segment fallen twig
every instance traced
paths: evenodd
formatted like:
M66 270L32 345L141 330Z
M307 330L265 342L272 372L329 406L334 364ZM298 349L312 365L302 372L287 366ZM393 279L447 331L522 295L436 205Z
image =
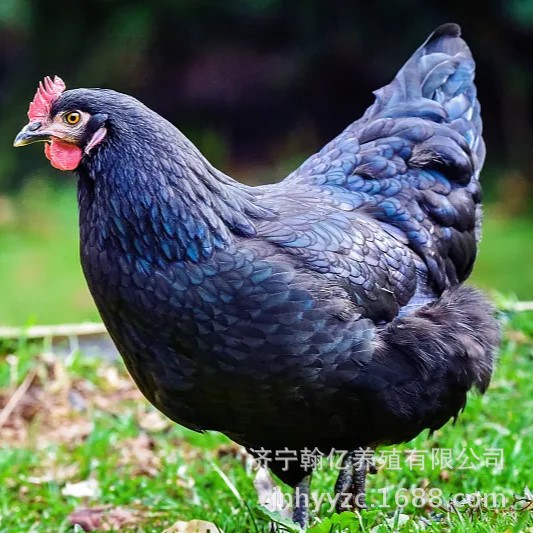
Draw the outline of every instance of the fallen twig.
M36 376L37 372L36 370L31 370L26 376L22 382L17 388L4 407L0 412L0 428L3 426L18 404L22 399L30 387L33 381Z
M506 309L517 312L520 312L533 311L533 301L524 301L520 302L515 302L506 307Z
M90 335L99 335L108 333L105 327L102 323L84 323L80 324L73 324L51 325L33 326L25 328L23 327L0 327L0 338L10 339L27 338L35 339L42 338L67 337Z

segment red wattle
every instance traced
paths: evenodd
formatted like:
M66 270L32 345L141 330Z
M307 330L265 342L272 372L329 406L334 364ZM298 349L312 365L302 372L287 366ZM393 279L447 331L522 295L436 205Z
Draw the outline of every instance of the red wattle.
M52 138L51 142L45 144L45 155L51 161L52 166L60 170L73 170L77 168L83 156L83 150L74 144L64 142L57 139Z

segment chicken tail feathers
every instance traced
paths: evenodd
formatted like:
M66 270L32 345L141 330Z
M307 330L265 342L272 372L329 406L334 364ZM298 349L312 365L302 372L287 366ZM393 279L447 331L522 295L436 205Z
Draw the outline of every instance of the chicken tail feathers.
M454 24L446 24L437 29L409 59L390 83L375 92L376 100L362 118L348 126L343 132L288 177L286 181L292 192L296 186L315 187L308 195L316 195L316 189L340 204L364 213L380 223L384 229L405 242L427 265L428 285L438 293L465 280L472 270L481 236L481 188L479 177L485 156L480 109L474 82L475 64L469 49L461 37L459 27Z
M475 64L468 46L460 36L461 32L459 25L449 23L441 26L434 31L400 70L393 81L375 92L376 101L365 113L364 119L391 118L412 116L425 117L436 122L446 122L466 140L475 159L474 170L477 179L485 157L485 147L481 136L482 128L479 103L476 96L476 88L474 84Z

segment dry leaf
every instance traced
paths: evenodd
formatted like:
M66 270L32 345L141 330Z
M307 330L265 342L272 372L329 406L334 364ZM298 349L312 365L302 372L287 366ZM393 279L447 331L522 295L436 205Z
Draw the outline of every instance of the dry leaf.
M82 527L84 531L102 530L106 531L115 530L119 530L125 526L130 526L141 522L139 513L118 507L113 509L111 506L101 506L99 507L77 509L70 514L68 518L71 525L78 525Z
M516 342L518 344L524 344L528 342L528 338L526 334L524 332L520 331L512 330L506 331L506 335L510 341Z
M94 408L122 414L128 409L133 412L133 407L124 404L131 400L140 400L141 395L129 377L125 377L116 367L103 364L99 372L104 374L107 386L97 387L87 379L72 379L63 359L52 354L41 354L35 358L34 378L16 403L12 400L8 415L4 414L5 419L1 437L3 444L15 447L43 449L53 443L58 443L76 446L82 443L93 428L88 419ZM13 385L8 389L0 390L0 412L5 408L13 394ZM13 356L10 363L16 375L18 359Z
M164 531L164 533L223 533L223 531L217 527L214 523L202 520L193 520L189 521L179 521L174 524Z
M146 433L142 433L137 437L123 440L119 445L121 455L119 462L119 466L133 466L133 475L141 475L156 476L161 467L161 461L158 455L154 451L155 445L153 440Z
M431 483L429 479L427 478L422 478L419 483L418 486L422 488L423 489L427 489L430 485Z
M91 432L93 428L93 424L86 420L81 420L78 422L74 422L66 423L65 419L65 424L61 425L55 429L55 440L70 446L80 445Z
M446 469L442 469L439 474L439 478L443 481L447 482L450 478L450 472Z
M143 430L150 432L159 432L164 430L168 428L171 424L170 420L162 415L158 411L152 410L148 412L142 412L138 413L137 418L138 423Z
M72 525L78 525L82 527L84 531L92 531L100 528L103 513L109 508L107 507L101 507L97 508L81 508L76 510L69 514L68 519Z
M78 464L73 463L68 465L56 465L54 464L48 468L46 474L39 476L30 476L22 478L27 482L33 484L40 484L52 482L62 483L78 474L79 468Z
M99 496L101 491L97 480L93 479L83 481L76 483L67 483L63 489L61 490L61 494L65 496L70 496L78 498L95 498Z
M253 463L253 458L246 450L243 446L237 444L232 442L232 443L223 444L218 447L216 451L218 458L229 457L233 458L239 461L246 467L248 462Z
M262 467L258 469L253 482L258 496L258 504L273 512L278 512L284 517L290 517L291 513L286 501L280 488L276 485L269 472L266 468Z
M134 387L133 381L128 375L122 374L116 366L112 365L98 367L97 372L98 376L105 379L108 390L115 391L128 390Z

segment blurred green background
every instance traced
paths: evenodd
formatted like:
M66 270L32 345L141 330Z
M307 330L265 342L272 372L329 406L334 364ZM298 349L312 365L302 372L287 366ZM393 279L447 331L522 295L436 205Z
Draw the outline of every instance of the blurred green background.
M85 285L78 262L77 213L74 176L51 169L40 147L14 151L11 141L26 120L27 105L44 75L60 74L69 87L92 86L108 87L132 94L179 126L214 164L239 180L256 183L278 180L359 116L372 101L371 91L390 81L399 67L437 25L451 21L459 23L478 63L477 78L489 154L483 175L486 209L484 237L472 282L523 300L533 299L533 210L533 72L530 53L533 48L533 0L437 3L418 0L391 2L384 0L283 2L279 0L229 0L215 3L204 0L146 2L118 0L96 0L82 4L34 0L2 0L0 8L0 324L60 323L98 318Z

